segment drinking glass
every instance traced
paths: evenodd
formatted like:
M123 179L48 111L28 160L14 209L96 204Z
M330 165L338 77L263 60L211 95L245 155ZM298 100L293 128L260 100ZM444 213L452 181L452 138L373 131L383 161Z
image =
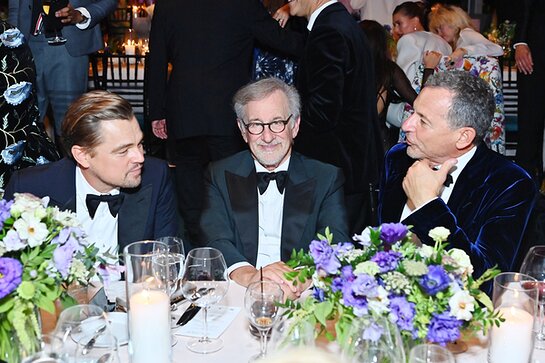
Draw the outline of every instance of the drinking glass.
M385 318L380 318L373 320L361 318L353 321L347 341L347 346L343 347L343 352L349 362L405 362L405 354L400 333L396 325Z
M110 329L108 319L104 311L99 307L95 305L74 305L63 310L59 316L55 330L55 334L61 337L63 341L68 344L70 343L69 338L76 343L83 337L89 334L99 334Z
M545 245L540 245L530 248L523 261L520 272L536 279L539 297L538 300L537 331L535 344L535 348L540 349L545 349L545 333L544 328L545 310Z
M113 335L109 333L106 333L97 338L96 335L90 334L83 337L78 341L76 352L76 362L81 363L120 363L119 355L118 353L119 347L117 338Z
M279 305L283 300L283 291L278 283L271 281L265 280L252 283L247 287L245 295L244 302L245 310L251 324L260 331L260 353L252 358L251 361L259 360L266 356L267 348L267 335L279 317Z
M184 268L182 280L182 292L185 297L199 307L203 308L204 326L203 336L196 340L188 341L187 346L191 351L204 354L214 352L220 350L223 346L223 341L220 339L210 339L208 336L208 327L207 316L209 307L217 303L224 297L228 290L229 282L225 260L222 254L219 250L207 247L195 248L188 253Z
M55 17L55 12L67 6L69 1L67 0L42 0L42 11L44 22L44 27L47 37L49 33L50 34L54 34L53 38L48 40L48 44L53 45L60 45L65 43L68 40L62 36L62 30L63 24L60 18Z
M62 337L53 333L47 334L42 334L40 345L40 350L34 354L22 360L22 363L68 363L69 359L67 351L65 346L63 343Z
M316 345L315 336L315 325L314 325L307 321L299 321L295 319L284 316L279 319L272 329L270 341L270 347L275 351L280 351L300 347L312 347Z
M409 357L409 363L455 363L455 359L452 353L445 348L438 345L430 344L420 344L413 347L410 352Z

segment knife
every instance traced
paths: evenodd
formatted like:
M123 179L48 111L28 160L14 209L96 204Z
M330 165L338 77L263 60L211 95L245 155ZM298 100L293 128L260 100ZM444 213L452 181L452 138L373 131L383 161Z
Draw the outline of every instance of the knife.
M191 319L195 317L195 316L200 310L202 308L194 304L191 304L181 316L177 322L176 321L176 326L182 326L188 323Z

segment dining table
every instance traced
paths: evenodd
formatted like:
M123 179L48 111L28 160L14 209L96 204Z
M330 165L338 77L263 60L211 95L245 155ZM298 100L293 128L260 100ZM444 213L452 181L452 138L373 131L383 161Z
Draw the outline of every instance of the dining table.
M206 354L200 354L190 351L186 345L188 341L196 338L180 335L175 328L173 331L178 341L172 348L172 362L188 361L194 363L229 363L248 362L250 358L259 352L259 340L250 333L248 320L245 315L244 306L245 287L231 281L227 294L217 305L240 308L236 316L221 335L223 342L223 348L217 352ZM468 347L464 352L453 354L457 363L482 363L487 362L488 338L479 334L470 338L464 337L463 341ZM535 349L531 363L545 363L545 350ZM120 349L120 362L129 362L127 345L122 345ZM182 304L179 311L173 312L175 316L180 316L189 304ZM334 352L338 348L333 344L320 346L323 348ZM125 290L121 287L112 289L121 292Z

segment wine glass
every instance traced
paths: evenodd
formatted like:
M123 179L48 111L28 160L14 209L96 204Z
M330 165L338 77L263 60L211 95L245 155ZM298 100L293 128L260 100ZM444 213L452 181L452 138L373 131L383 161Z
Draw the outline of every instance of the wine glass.
M452 353L445 348L438 345L430 344L420 344L413 347L410 352L409 359L409 363L455 363L455 359Z
M79 363L120 363L120 359L118 353L119 347L117 338L112 333L104 333L98 337L94 334L89 334L83 337L78 341L75 355L76 359L75 361Z
M207 320L208 308L212 305L217 303L224 297L227 292L229 284L226 263L222 254L219 250L208 247L196 248L188 253L184 268L182 280L182 292L184 296L194 304L203 308L204 326L203 336L199 339L188 342L187 346L191 351L204 354L214 352L220 350L223 346L223 341L220 339L212 339L208 337L208 324Z
M246 313L252 326L259 330L260 334L260 353L250 360L253 361L261 359L266 356L267 346L267 335L275 323L279 315L279 303L283 301L283 292L279 284L272 281L264 280L251 283L247 288L244 300L244 304Z
M69 357L66 348L63 343L62 337L53 333L47 334L42 334L40 341L40 350L34 354L22 360L22 363L37 363L41 362L62 363L69 363Z
M47 38L50 34L54 34L53 38L48 40L48 45L59 45L63 44L68 40L62 36L62 30L63 24L60 18L55 17L55 12L67 6L69 0L42 0L42 10L44 21L44 28Z
M273 328L272 330L270 342L271 348L275 351L281 351L294 348L303 347L312 347L316 345L315 330L315 325L306 320L301 320L283 316Z
M537 333L535 337L535 348L540 349L545 349L545 329L544 331L545 307L545 245L538 245L530 248L523 261L520 272L534 278L538 281L537 284L539 296L538 301L538 321ZM531 285L535 283L532 282L526 282L525 284Z

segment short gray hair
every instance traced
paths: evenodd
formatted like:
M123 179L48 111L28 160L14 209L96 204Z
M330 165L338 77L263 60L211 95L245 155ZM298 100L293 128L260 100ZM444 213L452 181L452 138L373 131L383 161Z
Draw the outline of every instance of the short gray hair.
M473 143L477 144L483 140L486 132L490 127L494 116L495 106L494 96L489 85L483 80L470 74L466 71L444 71L437 73L430 77L426 83L426 88L431 87L443 88L449 91L453 94L451 106L447 113L447 121L450 128L455 129L466 127L472 127L476 132L476 137Z
M280 91L284 93L288 101L289 112L292 114L291 122L292 126L299 117L301 108L300 97L295 87L289 85L277 78L272 77L259 80L248 84L237 91L233 98L233 106L238 119L243 120L247 119L245 107L249 102L262 100L276 91Z

